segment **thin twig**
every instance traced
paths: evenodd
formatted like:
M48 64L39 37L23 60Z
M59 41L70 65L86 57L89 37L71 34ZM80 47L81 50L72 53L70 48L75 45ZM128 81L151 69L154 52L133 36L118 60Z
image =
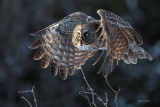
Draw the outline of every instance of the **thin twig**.
M80 91L85 94L86 95L84 95L80 93L78 93L88 100L89 105L92 107L92 104L91 104L88 96L83 87L82 88L83 91Z
M90 103L96 107L98 106L95 104L95 102L94 91L90 86L86 78L82 68L81 69L81 73L82 71L83 78L85 81L89 89L90 92L91 90L92 95L91 93L92 97L92 103Z
M32 88L32 90L19 91L17 92L20 93L30 93L28 92L32 93L32 94L34 101L35 107L37 107L37 101L35 95L35 91L34 93L35 84ZM24 99L30 106L31 107L32 107L32 105L30 101L23 96L22 95L22 99Z
M96 93L97 98L105 107L107 107L107 104L108 104L108 100L106 100L106 102L103 101L98 94ZM105 98L108 99L108 98ZM106 96L106 97L108 97Z
M86 92L82 86L82 91L79 92L79 94L86 98L88 101L91 107L93 107L91 106L97 107L96 103L95 102L95 98L96 98L106 107L107 107L108 101L107 91L106 93L105 91L105 97L106 95L105 102L104 102L98 94L94 92L94 91L89 84L86 78L82 68L81 69L81 73L82 71L83 78L88 88L88 92L87 90ZM106 83L109 87L115 94L114 102L116 103L116 107L118 107L118 98L117 98L120 91L120 86L118 90L119 91L115 91L111 86L106 77L103 75L106 81ZM92 104L89 99L88 94L92 96Z
M35 105L35 107L37 107L37 102L34 91L35 85L32 87L32 94L34 99Z
M106 102L104 102L98 94L94 92L94 91L89 84L81 67L81 72L82 72L83 78L85 80L85 83L86 83L89 89L88 89L88 91L85 91L84 89L82 89L83 91L81 91L79 92L81 96L82 95L83 97L87 98L88 100L89 101L87 94L91 95L92 96L92 103L89 102L89 104L92 104L94 107L97 107L96 103L95 103L95 98L97 98L104 106L107 107L107 104L108 104L108 98L107 98L107 94L106 94ZM83 94L85 94L85 96ZM87 96L87 97L86 96Z
M86 79L85 75L82 68L81 69L81 73L82 71L83 78L85 81L88 87L91 91L93 90L90 86L87 80Z
M108 81L107 77L106 77L103 75L106 81L106 82L111 90L115 93L114 103L115 102L116 103L116 107L118 107L118 98L117 98L120 91L121 90L119 86L118 88L118 91L116 91L113 89Z
M114 102L116 103L116 107L118 107L118 95L121 89L119 88L121 87L118 87L118 91L115 91L118 93L115 93L115 98Z
M32 107L32 106L29 100L24 97L25 96L20 97L27 102L30 107Z
M106 106L107 107L108 97L106 92L105 91L106 99L106 104L105 102Z

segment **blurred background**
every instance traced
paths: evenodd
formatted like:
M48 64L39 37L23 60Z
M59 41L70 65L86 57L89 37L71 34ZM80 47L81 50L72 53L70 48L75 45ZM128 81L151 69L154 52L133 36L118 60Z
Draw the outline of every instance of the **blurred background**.
M33 105L33 98L31 93L22 94L18 94L18 91L31 89L35 84L35 91L38 107L88 107L89 105L86 99L78 94L82 87L87 88L81 73L78 69L73 76L69 77L65 81L61 80L59 76L55 77L52 77L48 68L44 70L40 66L40 61L34 61L32 58L36 50L31 50L27 47L33 42L39 38L30 36L29 34L44 28L60 20L67 15L79 11L83 12L99 20L96 10L101 8L115 13L122 17L131 24L142 37L144 41L142 47L152 55L154 59L152 62L145 60L138 60L138 65L128 65L121 61L118 66L114 66L113 72L109 74L108 79L112 87L117 91L119 86L121 89L118 98L119 107L160 107L160 36L160 0L76 0L6 0L0 0L0 107L30 107L25 101L20 98L23 94ZM83 68L87 79L91 86L100 96L105 101L105 96L104 92L108 92L109 107L115 107L114 98L114 93L110 90L103 77L102 74L98 75L96 73L100 67L101 62L103 59L95 66L90 66L96 59L100 53L97 53L94 57L90 58L82 68ZM99 107L104 107L98 100L96 103ZM104 73L107 67L107 62L104 71Z

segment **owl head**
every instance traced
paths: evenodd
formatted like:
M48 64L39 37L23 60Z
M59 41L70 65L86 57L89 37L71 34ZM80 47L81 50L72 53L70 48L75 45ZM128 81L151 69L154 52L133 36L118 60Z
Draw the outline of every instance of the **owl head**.
M92 47L92 44L96 41L97 37L96 30L98 27L98 25L94 23L87 23L83 24L80 24L76 25L73 31L72 38L72 42L74 46L80 49L84 49L84 48L88 49L91 45Z

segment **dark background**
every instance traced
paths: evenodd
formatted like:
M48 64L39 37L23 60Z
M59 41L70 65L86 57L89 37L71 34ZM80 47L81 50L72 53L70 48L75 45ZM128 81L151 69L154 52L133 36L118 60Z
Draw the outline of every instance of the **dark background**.
M61 80L59 76L55 78L50 75L49 68L43 70L40 66L40 61L31 60L35 51L27 48L32 42L38 38L30 36L29 34L37 31L49 25L58 21L67 15L77 11L83 12L98 19L100 19L96 12L96 10L101 8L118 14L131 24L141 35L144 41L143 47L153 56L154 60L151 63L147 60L138 60L138 65L128 65L121 61L118 66L115 66L113 72L108 77L108 79L113 88L117 90L121 86L121 91L118 96L119 107L160 107L160 0L81 0L77 1L73 0L0 0L0 107L29 107L25 101L21 99L22 94L31 101L33 101L31 93L23 94L16 93L21 90L26 90L31 89L35 84L35 92L37 99L38 107L80 107L89 106L87 100L78 94L82 86L86 89L86 85L79 70L71 77L68 77L66 81ZM94 57L89 59L83 68L89 83L104 100L105 96L104 91L108 92L109 106L114 107L114 94L108 87L102 75L97 75L96 73L100 67L101 62L94 66L90 66L100 53L97 53ZM96 102L97 106L103 107L101 103ZM138 101L142 99L142 103ZM107 64L104 70L105 71Z

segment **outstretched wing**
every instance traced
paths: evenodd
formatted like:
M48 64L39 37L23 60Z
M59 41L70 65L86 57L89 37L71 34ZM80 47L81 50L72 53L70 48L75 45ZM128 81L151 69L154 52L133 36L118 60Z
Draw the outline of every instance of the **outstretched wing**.
M58 72L59 72L62 79L64 80L66 79L68 74L71 75L74 73L74 70L80 68L82 64L86 63L85 62L88 58L90 54L90 51L87 51L79 50L75 47L73 46L72 41L72 32L75 26L76 25L82 23L83 23L89 20L93 20L93 18L85 14L80 12L76 12L66 17L59 22L47 27L47 28L41 30L31 35L36 36L41 36L41 38L32 44L29 48L34 49L40 48L37 51L34 56L34 60L38 60L42 59L41 66L43 68L47 68L49 65L50 63L51 71L51 72L53 76L57 76Z
M101 18L100 27L102 30L101 36L103 36L105 40L107 49L108 49L106 53L106 57L110 54L110 56L108 68L106 75L107 77L110 67L112 72L112 70L114 59L118 60L117 61L117 65L120 59L122 59L128 64L133 63L131 64L136 64L138 58L143 59L148 59L150 62L152 59L152 57L142 48L139 45L143 44L143 41L141 37L131 26L131 25L122 18L111 12L104 10L100 9L96 12L100 15ZM106 58L105 57L105 59L104 64L106 60Z

